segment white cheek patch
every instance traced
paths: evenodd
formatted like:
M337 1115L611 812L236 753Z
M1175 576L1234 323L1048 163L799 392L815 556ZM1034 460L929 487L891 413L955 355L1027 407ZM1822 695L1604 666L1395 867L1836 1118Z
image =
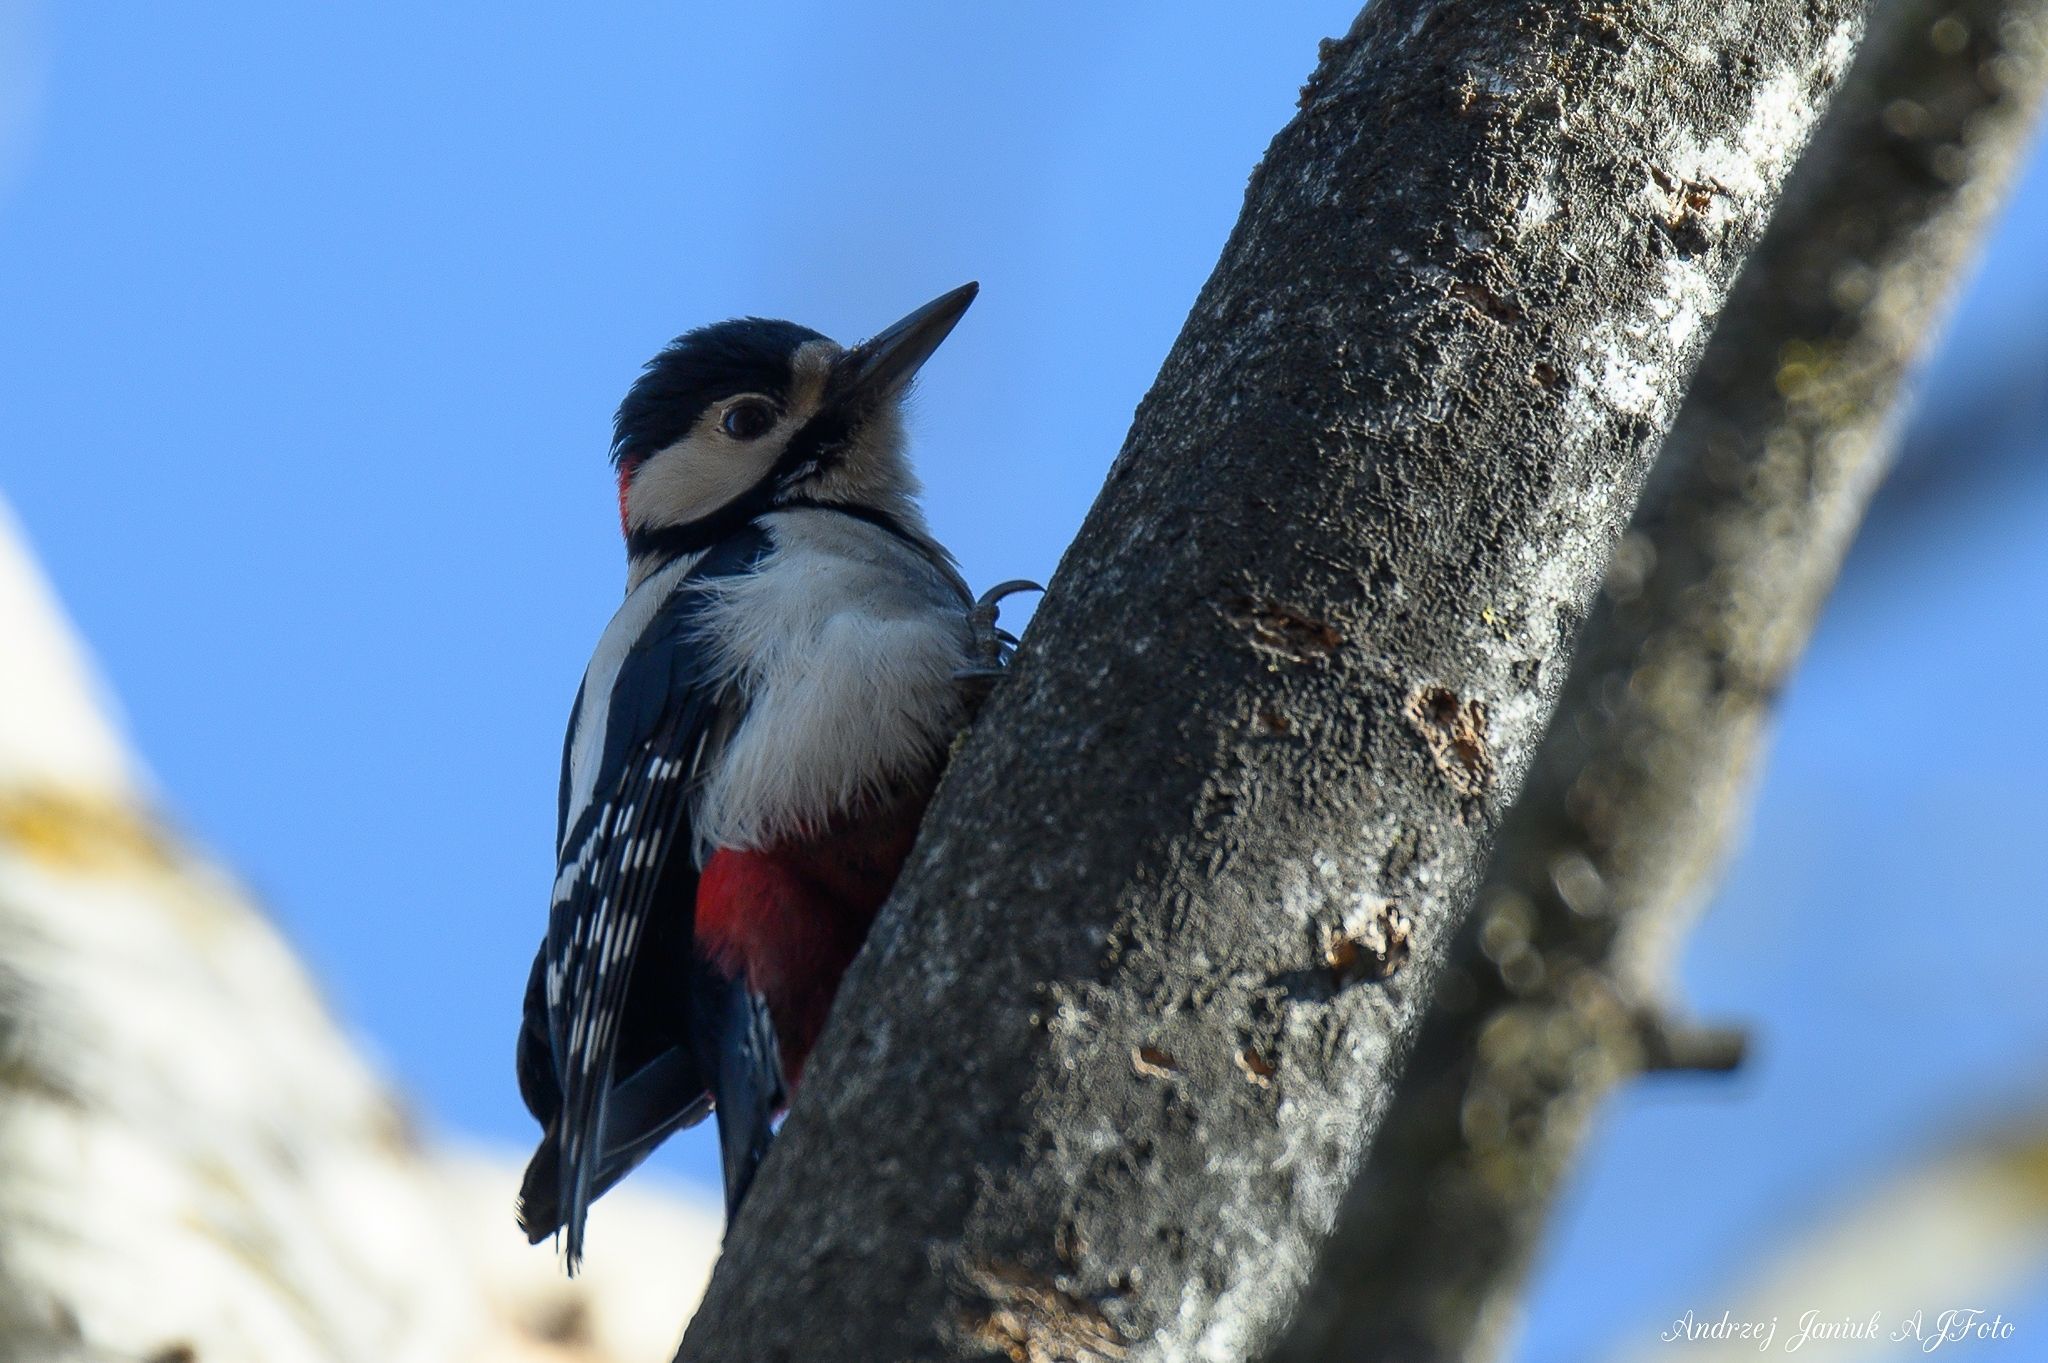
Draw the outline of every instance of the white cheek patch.
M703 413L684 437L650 456L634 473L625 499L628 532L682 524L708 516L749 492L768 476L793 436L823 403L833 361L842 351L830 340L814 340L801 346L792 359L792 383L787 408L770 433L747 442L726 434L721 427L726 403L714 404Z
M630 531L680 524L711 514L747 492L766 476L780 455L795 425L786 419L777 430L751 443L734 440L718 430L719 409L707 410L687 436L649 457L635 473L627 496L627 520Z

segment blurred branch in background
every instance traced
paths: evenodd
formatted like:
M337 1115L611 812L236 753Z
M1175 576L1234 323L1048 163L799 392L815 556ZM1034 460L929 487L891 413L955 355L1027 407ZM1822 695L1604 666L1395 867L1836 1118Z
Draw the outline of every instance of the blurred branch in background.
M2041 433L2048 430L2048 328L2014 337L2012 350L1973 374L1949 379L1943 401L1917 410L1902 437L1896 465L1878 489L1842 571L1844 583L1855 580L1859 562L1887 552L1894 541L1948 506L1965 504L1988 488L2008 487L2039 472Z
M166 828L102 706L89 668L2 503L0 510L0 1070L0 1360L187 1363L447 1363L451 1360L616 1360L656 1358L674 1342L674 1294L701 1285L717 1246L716 1214L630 1189L608 1201L607 1253L575 1284L563 1280L551 1255L530 1250L512 1226L513 1165L447 1156L420 1141L394 1098L324 1008L302 966L238 886Z
M1739 1038L1672 1022L1664 995L1674 949L1730 845L1773 702L1799 656L1891 450L1891 410L2021 156L2042 91L2048 5L2041 0L1905 0L1880 9L1849 82L1788 187L1785 203L1736 286L1587 631L1549 735L1506 827L1477 910L1460 938L1373 1157L1347 1209L1283 1359L1485 1359L1501 1351L1534 1250L1599 1099L1618 1081L1651 1068L1727 1068L1739 1058Z
M1766 1352L1755 1339L1693 1339L1677 1344L1653 1338L1617 1357L1614 1363L1668 1363L1676 1346L1690 1363L1730 1363L1788 1350L1809 1314L1819 1323L1882 1322L1876 1339L1825 1339L1829 1363L1853 1363L1925 1353L1941 1311L1963 1307L1986 1311L2048 1267L2048 1113L2037 1113L2002 1125L1886 1177L1785 1247L1760 1259L1748 1281L1731 1283L1713 1299L1728 1302L1733 1321L1777 1322L1776 1338ZM1915 1310L1922 1311L1920 1344L1893 1340Z

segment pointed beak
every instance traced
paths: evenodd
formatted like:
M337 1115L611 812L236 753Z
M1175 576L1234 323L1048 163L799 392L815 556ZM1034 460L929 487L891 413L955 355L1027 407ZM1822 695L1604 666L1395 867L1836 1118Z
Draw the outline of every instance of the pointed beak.
M978 283L970 282L946 293L919 308L875 336L846 352L838 364L839 401L862 405L899 392L951 332L978 293Z

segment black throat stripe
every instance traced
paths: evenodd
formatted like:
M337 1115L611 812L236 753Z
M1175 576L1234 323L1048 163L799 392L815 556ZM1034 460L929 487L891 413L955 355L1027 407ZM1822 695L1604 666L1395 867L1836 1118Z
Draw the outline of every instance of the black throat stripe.
M665 563L685 554L706 550L768 514L788 510L820 510L848 516L879 528L936 565L933 547L922 537L912 532L894 515L873 506L802 498L776 503L749 494L710 515L681 525L632 532L627 539L629 558L653 557Z

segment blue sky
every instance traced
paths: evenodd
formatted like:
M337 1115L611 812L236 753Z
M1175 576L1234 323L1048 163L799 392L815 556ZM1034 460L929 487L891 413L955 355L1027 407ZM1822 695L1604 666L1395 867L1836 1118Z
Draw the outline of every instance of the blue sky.
M543 915L559 737L582 664L622 585L604 453L609 413L641 360L684 327L737 312L789 316L850 340L969 277L984 293L927 373L916 425L934 522L977 583L1050 573L1233 220L1246 176L1344 8L1330 5L739 6L47 5L0 0L0 482L127 705L133 730L178 815L249 878L320 970L337 1002L442 1128L511 1147L530 1135L508 1068L520 986ZM2048 1050L2039 841L2048 737L2007 709L2039 700L2048 576L2048 483L2039 460L1892 525L1856 562L1790 698L1750 846L1686 958L1686 988L1700 1011L1760 1026L1759 1061L1734 1082L1645 1084L1616 1104L1542 1271L1525 1357L1574 1358L1641 1320L1718 1301L1717 1285L1786 1225L1972 1117L2023 1102ZM1926 388L1930 421L1975 412L1984 373L2015 373L2008 438L2048 413L2048 256L2048 175L2035 168ZM709 1181L712 1144L689 1137L665 1167Z

